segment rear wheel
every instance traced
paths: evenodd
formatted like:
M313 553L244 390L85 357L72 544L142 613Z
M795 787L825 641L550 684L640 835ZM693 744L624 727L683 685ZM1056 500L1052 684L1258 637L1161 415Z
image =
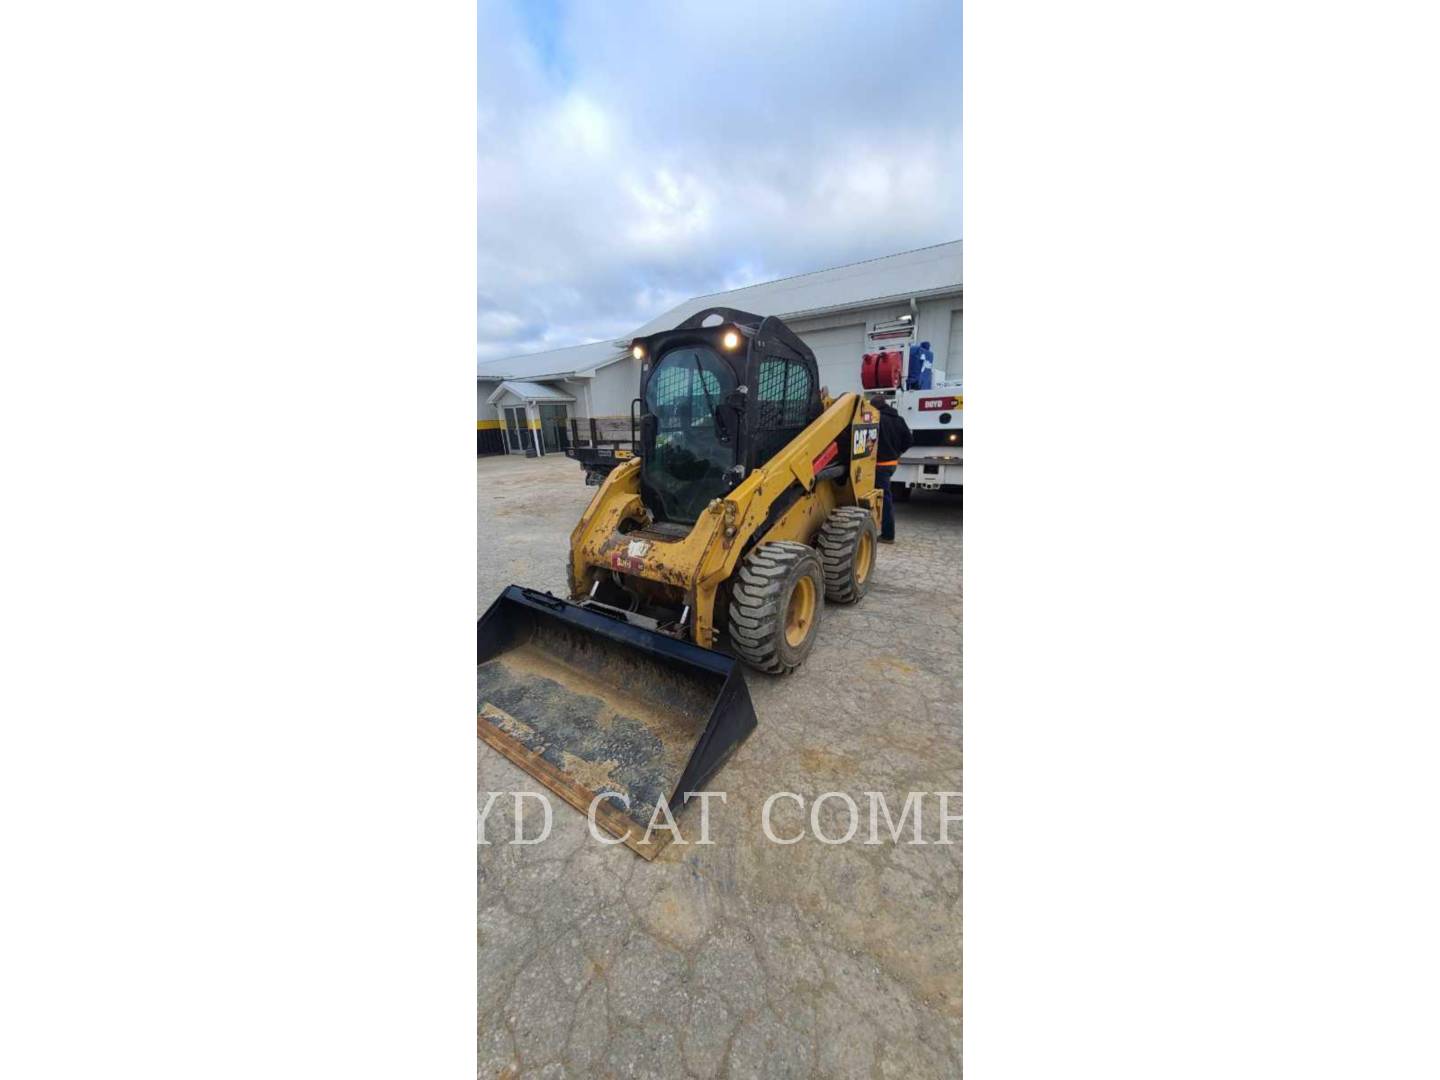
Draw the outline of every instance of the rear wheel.
M728 633L735 652L750 666L769 673L786 674L798 667L812 649L820 620L825 582L821 559L813 548L791 540L761 544L747 555L731 580L731 599L728 611Z
M826 600L839 603L854 603L864 596L872 579L878 535L871 513L864 507L839 507L829 514L817 537L817 547L821 558L825 582Z

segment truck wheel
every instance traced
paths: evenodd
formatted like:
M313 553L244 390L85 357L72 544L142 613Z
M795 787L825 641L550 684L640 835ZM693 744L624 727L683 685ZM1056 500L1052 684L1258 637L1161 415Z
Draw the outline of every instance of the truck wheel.
M864 596L872 579L878 535L871 513L863 507L840 507L829 513L818 535L817 542L824 574L826 600L839 603L854 603Z
M761 544L747 555L731 580L732 595L728 611L728 632L732 646L739 657L755 669L775 674L788 674L802 663L813 646L820 620L825 584L821 560L813 548L791 540Z
M893 501L902 502L907 502L911 499L912 489L910 485L902 483L896 483L892 481L890 488Z

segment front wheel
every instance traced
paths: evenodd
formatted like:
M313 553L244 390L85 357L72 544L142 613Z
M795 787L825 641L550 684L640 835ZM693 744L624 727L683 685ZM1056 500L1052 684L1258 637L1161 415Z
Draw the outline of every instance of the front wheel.
M825 582L821 559L813 548L795 541L779 541L759 545L746 556L732 580L728 630L732 646L741 659L756 669L773 674L788 674L802 663L813 646L819 626Z

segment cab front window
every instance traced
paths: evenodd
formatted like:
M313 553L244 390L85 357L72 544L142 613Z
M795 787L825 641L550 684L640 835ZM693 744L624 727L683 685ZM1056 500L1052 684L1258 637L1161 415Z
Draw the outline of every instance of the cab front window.
M687 524L693 523L711 500L723 494L724 472L735 463L734 443L720 441L714 410L736 386L735 377L729 366L708 346L698 345L673 348L659 359L646 385L644 407L655 420L646 435L642 479L653 500L652 510L658 520Z

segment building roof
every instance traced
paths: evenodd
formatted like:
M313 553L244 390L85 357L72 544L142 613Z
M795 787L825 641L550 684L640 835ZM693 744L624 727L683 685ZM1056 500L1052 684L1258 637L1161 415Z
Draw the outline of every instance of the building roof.
M759 314L791 318L815 316L833 311L961 291L962 278L961 240L916 250L690 299L653 319L635 331L634 337L669 329L706 307L723 306Z
M600 341L542 352L477 363L477 378L486 380L511 378L528 379L586 377L595 370L621 359L626 355L624 346L611 341Z
M476 367L479 379L589 377L594 370L624 358L628 339L672 328L689 316L708 307L730 307L762 315L775 315L788 319L822 315L828 312L960 292L962 287L962 241L955 241L691 299L648 321L620 341L608 340L511 358L482 362Z
M518 380L507 380L502 382L487 399L488 404L494 404L508 393L521 400L532 401L575 402L574 397L566 394L551 386L533 382Z

